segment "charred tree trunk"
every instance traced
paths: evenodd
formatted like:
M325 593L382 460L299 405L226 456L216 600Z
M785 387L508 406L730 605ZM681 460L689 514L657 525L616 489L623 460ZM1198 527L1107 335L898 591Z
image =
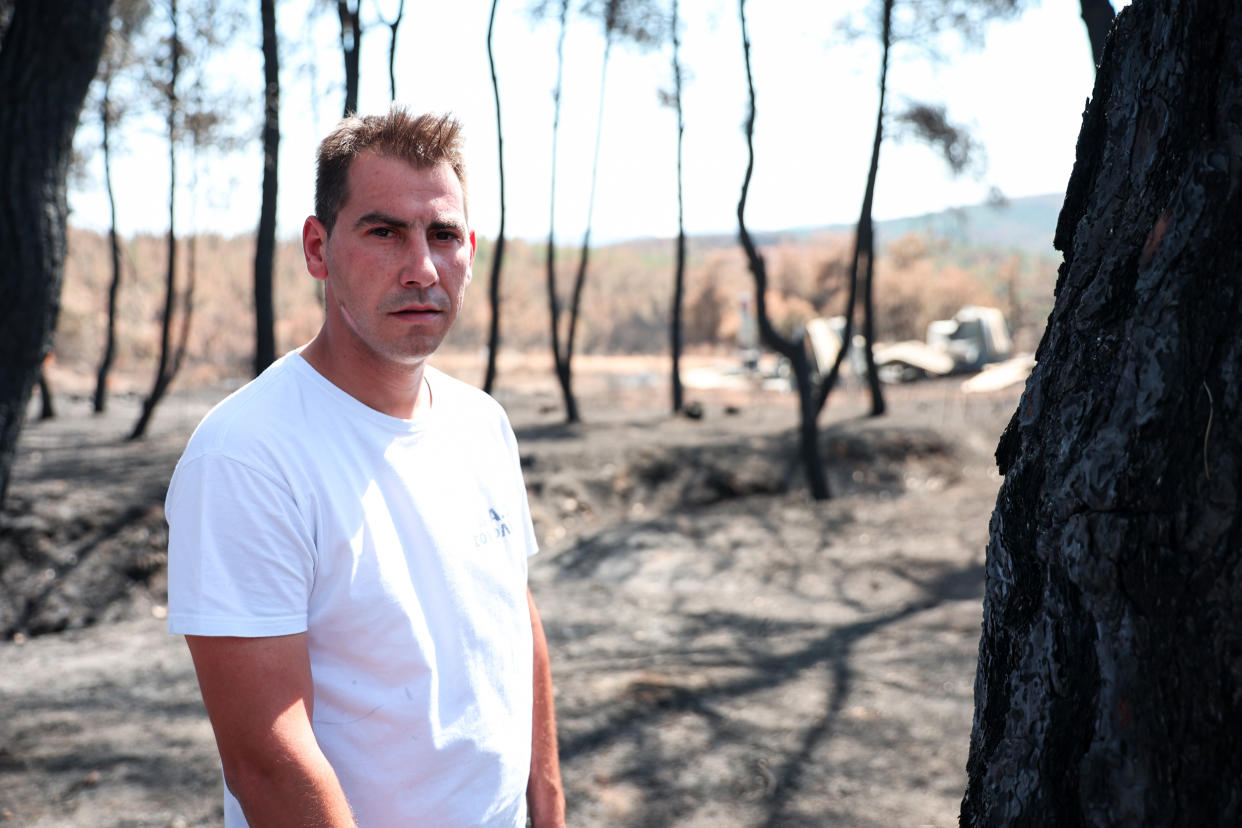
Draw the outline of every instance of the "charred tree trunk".
M144 400L140 415L128 438L132 441L144 437L155 408L162 399L171 381L170 369L171 359L171 331L175 309L175 297L177 248L176 225L176 151L180 105L177 88L181 54L176 0L171 0L169 9L173 29L170 41L170 76L166 92L168 141L169 145L169 184L167 250L165 297L161 328L160 354L151 390Z
M256 333L253 373L257 376L275 360L273 275L276 238L278 179L278 159L280 140L279 113L279 63L275 0L261 0L261 9L265 84L263 142L264 163L263 168L261 211L257 234L254 270L254 298Z
M609 30L605 35L605 46L601 65L600 88L598 101L597 122L585 228L580 250L578 267L571 295L561 372L562 391L567 401L573 398L571 382L572 363L575 351L577 329L581 313L581 302L588 272L594 205L598 179L599 157L603 134L603 119L605 108L607 76L612 45L612 34ZM572 408L567 404L567 422L577 422L579 418L575 404Z
M56 417L55 407L53 394L49 383L46 377L46 372L41 369L38 376L38 384L40 392L40 412L39 419L42 421L53 419Z
M556 283L555 216L557 147L558 142L563 72L563 46L567 26L568 0L562 0L559 16L559 31L557 49L557 77L553 94L554 108L552 143L552 163L548 243L546 257L547 292L550 320L550 345L554 360L554 369L563 398L568 422L579 422L579 417L576 400L572 391L571 365L564 357L561 346L560 331L561 308Z
M845 311L841 345L827 374L821 378L816 403L816 412L822 411L829 395L838 382L842 363L847 357L852 347L854 332L853 326L856 307L859 282L858 273L859 245L859 235L856 231L853 248L850 272L848 278L848 291Z
M500 216L498 233L493 252L489 287L490 319L488 341L488 358L483 388L484 392L491 393L496 382L498 352L500 345L500 323L501 303L500 284L505 243L505 226L506 212L503 137L500 97L492 43L495 16L498 0L492 0L487 37L487 50L493 90L497 131Z
M670 325L671 377L672 409L674 413L682 412L684 404L684 392L681 378L680 365L683 341L684 278L686 254L686 237L684 225L683 158L684 120L682 106L682 72L680 58L679 19L679 0L673 0L671 18L672 64L674 87L673 98L677 128L677 176L678 232L676 251L676 263Z
M830 497L827 477L820 454L816 417L818 410L815 405L817 396L808 355L801 342L785 338L772 325L766 309L767 278L765 261L755 246L745 226L744 212L754 165L753 137L755 118L755 94L750 62L750 45L745 14L745 0L738 0L749 101L745 130L748 152L748 162L737 210L739 235L755 284L758 327L762 342L789 360L794 374L799 399L800 421L800 455L812 496L819 501Z
M352 4L347 0L338 0L337 7L340 24L340 41L344 63L346 91L343 115L348 116L356 113L358 108L360 47L361 43L360 0L356 0Z
M963 825L1239 825L1242 819L1242 618L1237 606L1242 590L1242 262L1242 4L1187 0L1177 4L1135 2L1118 16L1086 111L1054 245L1064 253L1053 311L1023 398L996 451L1004 482L992 521Z
M170 384L180 371L188 352L196 286L199 234L195 232L189 237L187 246L186 285L182 302L182 319L176 347L172 355L167 384Z
M852 346L854 317L859 294L862 293L864 356L872 402L871 416L881 416L886 407L874 359L874 302L873 287L874 265L874 231L873 212L874 194L883 139L883 129L889 59L892 37L891 23L894 0L883 0L881 27L882 54L877 113L870 164L854 240L849 277L844 329L841 346L828 373L821 381L814 409L819 413L838 380L841 366Z
M395 55L397 47L398 31L403 19L405 0L400 0L395 18L392 22L384 21L390 31L390 47L388 55L388 72L390 83L390 101L395 101L396 97L395 84Z
M1098 67L1101 61L1108 34L1112 27L1115 17L1115 12L1110 0L1080 0L1081 15L1087 30L1093 56L1093 65Z
M105 82L101 105L102 149L105 189L109 204L110 218L109 237L112 273L108 292L105 339L103 352L97 373L93 402L94 413L103 413L106 409L108 379L115 353L115 330L117 303L121 274L120 242L117 227L117 210L111 173L110 130L113 117L111 107L110 80Z
M9 474L29 398L43 359L49 351L58 314L65 253L66 201L65 180L73 136L89 83L97 70L109 23L109 1L69 2L62 0L27 0L16 3L0 48L0 180L0 295L5 296L0 308L0 428L0 505L7 492Z
M858 227L854 261L851 268L852 278L858 278L859 256L863 257L865 264L862 277L864 355L872 404L870 416L881 416L886 408L874 358L874 288L873 284L875 252L874 227L872 213L875 187L882 144L890 50L892 37L892 16L894 0L884 0L882 11L882 57L879 87L879 98L872 152L864 198Z

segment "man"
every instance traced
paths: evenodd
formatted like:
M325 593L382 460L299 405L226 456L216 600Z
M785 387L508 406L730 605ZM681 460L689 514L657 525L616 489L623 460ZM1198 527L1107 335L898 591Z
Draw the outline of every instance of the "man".
M476 237L467 222L464 168L457 121L393 110L388 115L344 119L319 147L314 215L303 226L307 271L324 284L325 318L318 335L215 408L193 434L168 492L170 633L185 634L223 763L227 828L279 826L506 826L564 826L546 639L525 579L527 558L536 547L513 434L504 413L488 396L425 365L456 319L471 273Z

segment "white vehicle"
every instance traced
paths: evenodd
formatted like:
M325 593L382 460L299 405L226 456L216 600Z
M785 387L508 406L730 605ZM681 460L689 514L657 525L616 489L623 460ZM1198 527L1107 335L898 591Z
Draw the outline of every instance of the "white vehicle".
M951 320L935 320L928 325L925 342L911 341L876 346L874 356L881 379L888 381L906 381L926 376L938 376L979 371L987 365L1008 360L1013 354L1012 340L1003 312L993 307L963 306Z
M935 320L928 325L926 341L913 340L889 344L877 344L874 348L874 357L881 380L888 382L904 382L931 376L945 376L982 370L984 366L1010 359L1013 349L1011 336L1003 312L997 308L965 305L951 320ZM844 329L844 317L814 319L807 323L806 333L816 370L822 374L828 371L841 346ZM846 366L858 377L865 373L862 357L863 338L855 333Z

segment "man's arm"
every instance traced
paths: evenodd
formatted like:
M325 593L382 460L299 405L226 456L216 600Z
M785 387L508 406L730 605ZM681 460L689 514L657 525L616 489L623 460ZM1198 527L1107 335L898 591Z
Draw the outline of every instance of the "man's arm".
M565 804L560 772L554 698L547 643L540 616L528 587L528 601L532 628L534 660L533 685L534 697L531 770L528 784L527 797L528 807L534 828L565 828Z
M252 828L275 826L312 826L316 828L357 828L336 774L321 751L312 730L313 689L305 634L259 638L186 636L205 705L214 730L228 788L239 801Z

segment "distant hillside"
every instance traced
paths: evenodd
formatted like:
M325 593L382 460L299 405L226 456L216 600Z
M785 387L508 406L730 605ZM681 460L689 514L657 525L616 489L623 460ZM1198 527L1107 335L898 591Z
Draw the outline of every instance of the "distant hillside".
M876 222L877 237L882 245L908 233L918 233L947 240L957 246L984 248L1030 254L1054 256L1053 238L1063 198L1060 193L1010 199L1001 205L984 204L952 208L934 213ZM763 246L805 242L828 236L853 234L854 226L850 224L822 227L793 228L774 232L752 232L756 243ZM712 250L737 246L736 234L696 234L689 241L696 250ZM666 239L620 242L624 246L665 245Z
M1060 193L1010 199L1002 205L986 204L956 208L925 215L877 222L877 232L886 241L910 232L918 232L940 237L965 246L1007 249L1029 253L1054 255L1053 238L1063 199Z

